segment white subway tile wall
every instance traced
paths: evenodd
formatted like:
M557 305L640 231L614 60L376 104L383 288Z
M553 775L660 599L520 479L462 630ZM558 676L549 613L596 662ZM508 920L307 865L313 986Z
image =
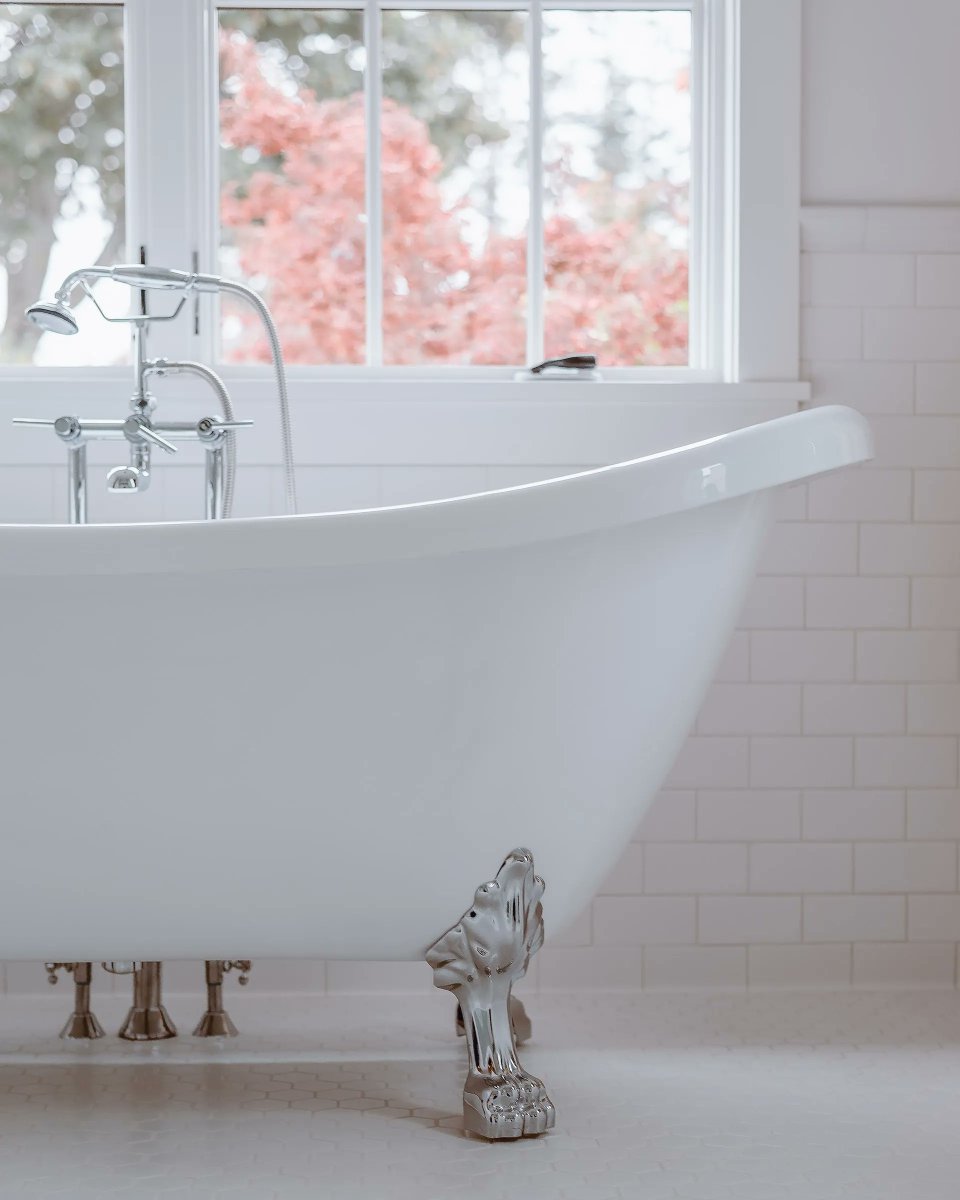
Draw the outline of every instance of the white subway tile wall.
M960 919L958 852L960 833L960 209L823 207L806 210L803 217L803 353L816 404L849 403L870 417L879 450L876 463L788 491L741 620L680 760L591 906L561 938L550 937L550 879L545 900L548 944L532 966L528 989L626 989L956 986ZM483 467L304 467L299 485L307 507L338 508L415 500L548 477L558 468ZM412 966L261 964L250 987L355 991L427 987L425 971ZM64 507L61 471L27 464L0 471L0 514L7 519L51 520ZM147 511L137 505L136 519L192 515L200 501L199 480L191 469L166 467ZM242 512L278 510L282 493L276 470L254 467L241 475L237 504ZM42 987L43 970L9 963L5 977L10 991ZM200 987L199 969L178 964L170 977L177 987ZM124 502L95 494L95 519L111 518Z

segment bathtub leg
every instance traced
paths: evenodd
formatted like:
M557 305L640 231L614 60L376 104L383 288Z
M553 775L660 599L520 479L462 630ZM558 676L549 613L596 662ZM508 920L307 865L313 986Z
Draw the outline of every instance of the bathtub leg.
M162 963L142 961L133 972L133 1004L117 1036L126 1040L143 1041L161 1040L177 1036L177 1030L162 1004Z
M516 997L511 995L509 1003L510 1018L516 1045L522 1046L532 1039L532 1022L522 1002ZM456 1036L465 1037L465 1029L462 1009L458 1003L456 1013L455 1026Z
M468 1053L468 1070L463 1099L464 1129L485 1138L515 1138L540 1134L553 1127L556 1113L541 1081L524 1070L518 1059L511 1010L511 986L525 974L529 961L543 942L542 896L545 884L535 875L531 852L520 848L507 856L495 880L482 885L476 892L471 909L427 951L426 960L433 969L435 986L455 993L464 1021Z
M205 975L207 991L207 1009L194 1031L194 1036L207 1037L238 1036L238 1031L223 1006L222 988L225 974L235 967L240 972L239 983L243 986L248 983L248 973L252 965L250 960L207 960L205 964Z

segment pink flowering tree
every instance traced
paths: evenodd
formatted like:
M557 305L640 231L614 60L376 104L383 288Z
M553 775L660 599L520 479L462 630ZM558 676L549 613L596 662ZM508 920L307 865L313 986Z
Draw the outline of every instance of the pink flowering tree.
M241 181L224 181L220 216L233 241L243 273L263 286L279 323L286 353L293 363L363 363L365 336L365 228L364 110L362 96L321 100L307 88L281 88L270 80L254 40L234 37L222 42L223 77L233 82L221 105L221 138L229 146L250 150L267 164ZM466 203L445 205L442 186L443 162L424 122L400 105L384 99L381 116L383 201L383 344L387 363L522 363L525 358L526 239L490 233L481 246L467 236ZM683 222L683 188L654 182L632 194L617 196L616 215L598 228L564 215L549 216L545 223L546 355L593 352L607 365L685 364L688 338L688 255L637 215L657 206ZM560 165L549 179L555 210L568 213L584 184ZM264 360L268 350L251 325L228 351L234 360Z

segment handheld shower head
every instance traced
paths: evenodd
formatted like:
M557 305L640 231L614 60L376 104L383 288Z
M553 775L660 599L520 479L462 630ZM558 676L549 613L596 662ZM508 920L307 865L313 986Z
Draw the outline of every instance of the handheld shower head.
M57 301L50 302L40 301L27 308L26 315L27 319L44 331L65 335L75 335L78 331L78 323L74 315L64 303Z

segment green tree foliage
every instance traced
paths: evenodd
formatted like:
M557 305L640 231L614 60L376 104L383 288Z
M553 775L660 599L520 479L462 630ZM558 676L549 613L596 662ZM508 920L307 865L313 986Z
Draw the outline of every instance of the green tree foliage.
M0 8L0 261L6 273L8 318L0 339L0 361L30 361L39 331L22 319L23 309L39 295L55 239L55 223L89 205L101 211L113 231L104 247L93 247L90 258L116 259L122 244L124 193L122 11L116 7L2 4Z

